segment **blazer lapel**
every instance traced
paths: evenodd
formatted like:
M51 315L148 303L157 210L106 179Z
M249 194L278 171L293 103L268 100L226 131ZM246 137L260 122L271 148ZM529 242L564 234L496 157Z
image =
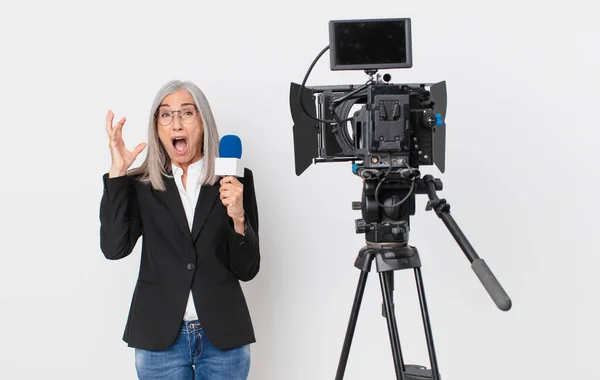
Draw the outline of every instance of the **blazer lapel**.
M209 215L213 208L219 194L219 186L217 185L213 186L203 185L201 189L194 214L194 219L191 233L192 241L195 242L207 220Z
M165 180L166 190L163 195L166 203L169 210L172 214L177 224L187 238L191 240L190 228L189 227L177 185L175 183L174 179L169 177L165 177L164 180Z

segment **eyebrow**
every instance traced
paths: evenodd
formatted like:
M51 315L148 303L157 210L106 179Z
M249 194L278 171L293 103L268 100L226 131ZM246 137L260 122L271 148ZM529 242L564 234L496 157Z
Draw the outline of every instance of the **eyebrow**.
M194 103L183 103L179 106L194 106ZM168 104L161 104L159 107L159 108L164 107L170 107L170 105Z

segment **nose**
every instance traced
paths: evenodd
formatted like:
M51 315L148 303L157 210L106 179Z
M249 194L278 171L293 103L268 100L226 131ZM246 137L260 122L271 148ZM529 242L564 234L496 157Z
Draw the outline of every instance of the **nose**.
M178 114L174 114L173 118L172 125L173 130L182 130L183 128L180 118Z

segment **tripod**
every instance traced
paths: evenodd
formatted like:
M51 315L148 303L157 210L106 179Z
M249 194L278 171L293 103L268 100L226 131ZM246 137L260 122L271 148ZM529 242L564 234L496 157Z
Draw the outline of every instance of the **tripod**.
M449 213L450 207L445 200L437 197L436 190L441 190L443 186L440 180L427 175L422 179L413 179L409 189L407 181L400 179L386 184L382 189L382 197L377 196L381 182L377 186L374 180L365 180L363 191L362 202L353 202L353 209L361 209L364 217L356 222L357 233L366 233L367 245L360 250L354 265L361 270L335 380L342 380L346 366L368 275L375 260L383 298L383 315L386 319L397 380L441 380L437 361L421 271L421 263L418 250L408 244L409 215L414 215L414 194L427 193L430 199L425 210L435 210L437 215L442 219L472 264L473 269L498 307L505 311L510 309L511 301L485 263L476 253L452 217ZM403 360L393 302L394 271L413 268L415 277L431 369L418 365L406 365ZM378 199L384 200L382 205Z

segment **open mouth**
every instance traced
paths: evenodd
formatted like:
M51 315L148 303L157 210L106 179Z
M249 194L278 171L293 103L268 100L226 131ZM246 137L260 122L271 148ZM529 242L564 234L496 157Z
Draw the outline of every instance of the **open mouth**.
M187 150L188 145L186 139L182 137L177 137L172 140L172 142L173 146L177 154L184 154Z

